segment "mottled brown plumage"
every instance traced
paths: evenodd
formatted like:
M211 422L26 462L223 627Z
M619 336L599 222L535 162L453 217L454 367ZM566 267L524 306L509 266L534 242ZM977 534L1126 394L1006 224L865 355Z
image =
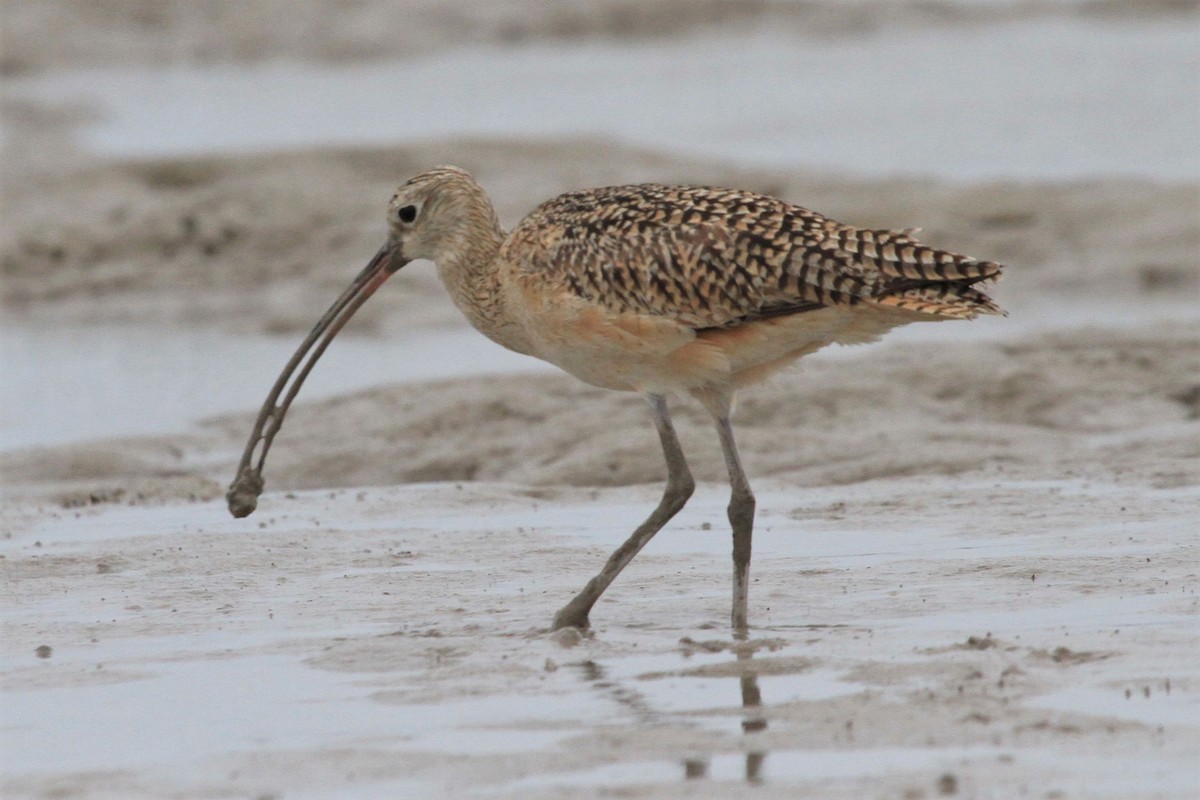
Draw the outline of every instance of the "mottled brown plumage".
M643 393L649 399L668 467L668 483L661 503L579 594L556 615L553 627L587 626L590 609L618 573L691 496L694 484L667 411L666 395L688 393L698 399L714 418L730 476L734 566L732 620L736 632L745 633L754 500L734 443L730 414L735 390L829 344L868 342L901 324L1002 313L977 284L1000 277L1001 265L923 246L910 231L857 229L769 196L731 189L650 184L607 187L565 194L542 204L506 235L485 192L467 172L454 167L439 167L414 177L399 188L388 205L389 241L312 331L281 376L263 408L229 495L230 509L239 517L254 511L267 449L303 379L336 332L388 277L412 259L432 260L453 300L473 326L502 346L546 360L595 386ZM263 444L256 467L250 464L259 443Z
M696 329L731 327L770 317L813 310L822 306L891 305L930 315L963 319L1000 310L970 285L1000 275L1000 265L926 247L906 232L854 228L774 198L745 191L704 187L643 184L600 188L561 195L537 208L511 233L509 252L519 252L527 268L554 277L573 293L614 313L664 315Z

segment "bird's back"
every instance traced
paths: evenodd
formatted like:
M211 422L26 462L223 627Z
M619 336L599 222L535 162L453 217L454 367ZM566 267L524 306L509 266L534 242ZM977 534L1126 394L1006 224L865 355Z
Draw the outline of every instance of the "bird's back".
M1001 265L927 247L903 231L858 229L772 197L751 192L710 187L642 184L599 188L563 194L539 206L510 233L507 247L523 271L560 285L563 290L614 313L667 317L697 330L735 327L761 320L831 307L865 306L905 311L934 318L968 318L1001 310L973 284L1000 276Z

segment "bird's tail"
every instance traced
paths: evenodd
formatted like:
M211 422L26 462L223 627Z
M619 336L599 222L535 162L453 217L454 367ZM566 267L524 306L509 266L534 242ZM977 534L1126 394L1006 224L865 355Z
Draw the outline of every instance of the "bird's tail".
M881 307L889 307L945 319L972 319L980 315L1008 315L1005 311L986 294L976 287L950 281L927 284L890 293L864 302Z
M995 262L981 260L924 245L913 237L914 231L869 230L846 227L838 231L837 247L857 255L858 262L878 270L873 296L861 299L867 304L898 309L939 318L968 319L984 314L1001 316L1006 313L977 285L984 282L995 282L1001 278L1003 266Z

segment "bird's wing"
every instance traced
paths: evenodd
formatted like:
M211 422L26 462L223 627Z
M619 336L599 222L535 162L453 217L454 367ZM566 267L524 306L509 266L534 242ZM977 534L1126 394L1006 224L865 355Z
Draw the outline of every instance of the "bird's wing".
M999 312L990 299L969 285L999 275L1001 266L924 246L906 232L857 229L767 196L734 190L649 184L606 188L562 195L536 209L512 234L522 241L523 269L558 283L563 290L614 313L665 316L697 329L733 326L768 317L792 314L828 306L867 303L940 316L965 316Z

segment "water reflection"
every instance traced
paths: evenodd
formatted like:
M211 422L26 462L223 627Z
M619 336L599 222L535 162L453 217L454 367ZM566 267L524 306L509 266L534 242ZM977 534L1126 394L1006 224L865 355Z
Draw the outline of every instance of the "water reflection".
M755 648L751 642L741 641L731 649L736 653L736 669L731 671L730 677L736 677L740 689L741 713L740 727L745 745L744 778L747 783L760 784L765 780L764 767L768 753L759 735L768 729L768 722L754 660ZM690 717L679 715L677 711L656 708L646 693L630 686L629 682L613 677L605 666L593 660L587 660L574 665L579 669L584 680L627 709L638 722L644 724L682 723L690 726L695 724ZM711 754L689 756L682 761L684 780L704 780L710 777ZM698 679L701 675L696 672L675 673L686 678ZM710 666L717 667L716 674L725 674L719 662Z
M650 705L642 693L623 685L618 681L609 677L606 667L590 659L576 665L581 669L584 679L593 686L630 711L639 723L651 723L659 721L661 717Z
M741 669L740 683L743 712L742 727L743 733L748 735L765 731L768 727L766 715L763 709L761 692L758 683L758 673L752 666L753 652L749 647L738 651L738 662ZM756 784L762 782L762 768L767 754L765 750L753 749L746 752L745 771L745 778L747 782ZM753 737L752 741L757 743L760 737Z

